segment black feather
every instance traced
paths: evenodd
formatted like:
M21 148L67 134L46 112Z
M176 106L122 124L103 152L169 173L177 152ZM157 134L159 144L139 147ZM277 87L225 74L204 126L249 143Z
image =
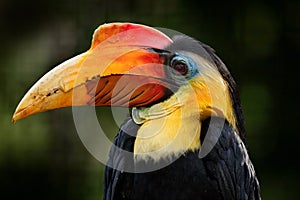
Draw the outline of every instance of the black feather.
M202 133L206 133L206 139L210 140L209 136L216 132L221 131L221 134L216 144L210 153L205 158L199 159L199 151L191 152L187 152L169 166L152 172L144 173L129 173L107 167L105 177L105 195L104 199L149 199L153 200L158 199L215 199L230 200L234 199L245 200L253 200L260 199L259 185L252 165L243 142L235 132L228 122L220 118L209 118L202 122ZM115 145L128 151L133 151L134 137L127 134L126 131L135 131L131 135L136 133L139 127L129 118L123 128L119 132L114 141ZM110 154L110 163L118 163L118 168L134 167L133 158L124 157L117 151L113 150ZM148 165L153 164L149 161Z

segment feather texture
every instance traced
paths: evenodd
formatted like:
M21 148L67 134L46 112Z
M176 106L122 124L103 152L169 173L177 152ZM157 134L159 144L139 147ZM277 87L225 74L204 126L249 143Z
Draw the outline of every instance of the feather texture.
M133 157L129 158L116 150L110 151L110 156L109 163L113 168L107 166L105 176L105 195L104 199L108 200L113 199L149 199L153 200L158 199L210 199L223 200L227 199L252 200L260 199L260 191L258 182L251 162L246 149L241 139L234 131L226 120L224 124L224 119L214 117L203 120L202 131L202 135L207 140L213 140L212 135L216 132L221 131L221 134L216 144L208 155L201 159L199 157L199 150L192 152L187 152L171 164L164 168L152 172L142 173L126 173L112 168L124 169L142 164L151 165L157 164L150 161L146 163L134 163ZM137 131L139 127L131 119L127 119L121 128L114 141L115 145L124 150L132 152L133 150L135 137L133 136Z

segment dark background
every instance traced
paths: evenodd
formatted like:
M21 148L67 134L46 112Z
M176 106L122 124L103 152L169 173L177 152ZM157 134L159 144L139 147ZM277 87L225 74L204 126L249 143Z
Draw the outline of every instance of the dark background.
M106 22L125 21L142 23L152 26L173 29L184 33L212 46L227 65L239 86L247 127L248 148L261 184L262 197L267 200L288 199L300 199L299 132L299 79L298 74L300 51L300 1L283 1L276 0L254 1L235 1L161 0L142 1L132 0L88 0L55 0L41 1L35 0L17 1L1 0L0 5L0 150L0 199L76 199L93 200L102 198L103 171L104 166L90 155L82 144L77 134L72 117L72 110L68 108L39 114L20 121L14 125L10 122L15 108L24 94L42 75L61 62L88 49L93 31L101 24ZM99 112L102 117L110 114L109 109L100 109ZM103 125L110 126L110 121L106 120ZM116 131L114 126L112 133Z

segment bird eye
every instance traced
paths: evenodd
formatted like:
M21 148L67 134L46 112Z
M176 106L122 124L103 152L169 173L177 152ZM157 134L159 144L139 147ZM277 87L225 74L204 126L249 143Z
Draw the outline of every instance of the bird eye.
M177 78L182 79L180 78L188 79L194 76L197 71L197 68L193 61L189 58L178 55L176 55L171 58L170 65L172 69L172 74Z
M188 71L188 67L186 63L182 60L176 60L172 62L172 67L175 71L184 76L186 75Z

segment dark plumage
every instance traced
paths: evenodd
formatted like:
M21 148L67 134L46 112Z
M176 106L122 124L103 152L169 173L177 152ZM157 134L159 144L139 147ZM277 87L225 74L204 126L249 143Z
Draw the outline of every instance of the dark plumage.
M199 159L199 151L193 152L188 152L170 165L162 169L152 172L135 174L123 172L107 167L105 175L105 199L203 199L226 199L230 200L235 199L259 199L259 186L251 161L250 161L245 147L243 143L227 122L223 125L224 120L219 118L208 118L203 123L202 133L211 136L207 131L221 131L221 135L213 149L206 157ZM132 152L135 138L131 135L135 133L139 127L129 117L123 125L115 138L114 143L119 148ZM118 169L130 167L134 167L133 158L124 160L122 153L115 151L111 151L109 161L111 165ZM213 140L213 138L205 138L209 140ZM149 161L148 165L154 164ZM207 128L210 123L210 129ZM129 135L125 132L131 132Z

